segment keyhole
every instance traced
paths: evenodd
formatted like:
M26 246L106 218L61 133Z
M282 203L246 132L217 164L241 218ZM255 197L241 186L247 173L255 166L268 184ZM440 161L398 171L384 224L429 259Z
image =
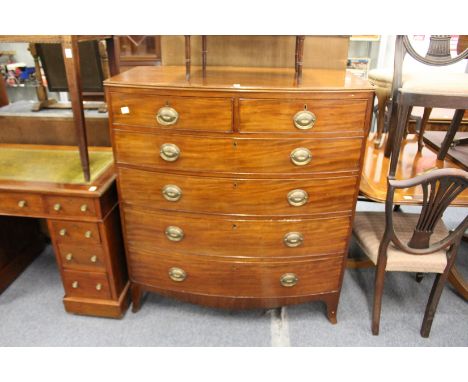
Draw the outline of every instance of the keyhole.
M237 143L235 140L233 143L233 147L236 148L237 147Z
M233 183L233 187L236 188L237 188L237 183Z
M307 104L304 105L304 110L307 110Z
M235 229L237 229L237 225L235 224L233 224L232 227L233 231Z

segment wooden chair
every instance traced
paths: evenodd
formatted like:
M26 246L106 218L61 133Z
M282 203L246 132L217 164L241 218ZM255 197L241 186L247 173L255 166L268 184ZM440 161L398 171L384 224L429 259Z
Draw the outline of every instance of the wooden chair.
M450 204L468 185L468 172L456 169L440 169L406 180L396 180L392 177L388 177L388 189L385 208L385 213L377 212L357 212L354 220L353 233L356 240L365 253L376 266L375 284L372 325L372 333L378 336L385 271L394 271L430 273L437 273L429 298L420 332L422 337L428 337L438 303L450 270L453 266L462 237L468 226L468 216L450 233L443 223L441 218L445 210ZM423 202L420 214L411 214L400 212L393 213L393 204L395 190L413 187L421 186L423 190Z
M427 54L423 57L416 52L407 36L398 35L396 39L393 82L392 87L392 98L390 111L390 119L389 134L385 151L385 156L398 155L402 138L405 132L405 128L411 109L415 106L420 106L425 108L423 120L428 118L432 108L447 108L456 110L450 126L438 155L439 160L444 159L462 120L465 109L468 109L468 73L443 73L431 74L425 73L413 74L403 81L402 66L405 55L408 54L421 63L433 66L443 66L452 64L468 57L468 48L452 59L450 52L450 36L432 36ZM419 133L419 150L422 150L422 136L424 132L423 124ZM402 124L401 129L396 124Z

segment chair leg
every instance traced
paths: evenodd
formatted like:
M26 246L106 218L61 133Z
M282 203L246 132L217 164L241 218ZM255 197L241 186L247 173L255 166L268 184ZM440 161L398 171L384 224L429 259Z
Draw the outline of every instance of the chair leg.
M453 141L455 135L458 130L464 114L464 109L457 109L452 120L451 124L445 137L441 145L437 158L439 160L444 160L447 153Z
M374 297L373 308L372 327L372 331L373 335L378 335L379 333L380 320L381 310L382 297L383 293L385 272L385 262L379 261L376 269L375 278Z
M437 274L430 294L423 321L420 333L422 337L427 338L429 337L430 332L435 313L443 290L446 281L448 276L448 271L446 271L442 274Z
M424 110L423 116L421 122L420 128L418 134L419 134L418 139L418 152L421 152L423 147L424 147L423 138L424 132L431 113L432 112L432 108L426 107Z
M391 156L389 172L388 176L395 176L400 152L401 144L405 128L406 128L410 107L409 105L402 103L398 105L398 109L396 125L393 132L391 146Z
M382 134L384 130L385 120L386 117L385 112L387 102L389 98L389 94L386 92L378 91L376 93L378 102L377 127L376 133L374 137L374 144L375 148L379 148L382 140Z
M420 283L423 279L424 277L424 273L417 272L415 278L416 282Z

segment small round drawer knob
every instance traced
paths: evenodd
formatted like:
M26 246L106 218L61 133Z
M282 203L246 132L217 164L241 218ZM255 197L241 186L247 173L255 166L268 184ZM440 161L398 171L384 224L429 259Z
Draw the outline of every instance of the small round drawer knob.
M179 200L182 196L182 191L178 186L174 185L165 185L162 191L162 194L165 199L169 201L175 202Z
M162 159L168 162L173 162L177 160L179 158L180 154L180 150L178 146L174 144L170 143L164 143L160 148L160 155Z
M95 255L91 257L90 260L92 263L96 263L97 261L97 256Z
M96 284L96 289L97 291L101 291L102 289L102 285L103 284L100 283Z
M60 203L56 203L55 205L54 203L53 209L58 212L58 211L62 210L60 209L62 208Z
M171 241L179 242L180 241L184 238L184 232L180 227L174 226L168 226L165 231L165 234L167 238Z
M21 200L18 202L18 206L21 208L22 208L26 207L27 203L25 200Z
M296 128L303 130L311 129L314 125L316 121L316 117L315 114L307 110L303 110L296 113L293 118L294 124Z
M288 201L291 206L301 206L307 203L309 197L307 192L301 189L297 189L290 191L287 196Z
M91 238L92 236L92 231L89 231L89 230L85 232L84 236L87 238Z
M303 244L303 235L299 232L288 232L284 237L284 244L288 247L297 247Z
M170 268L168 273L170 278L174 281L177 282L181 282L185 280L187 275L186 276L186 272L183 269L175 267L171 268Z
M159 109L156 117L157 121L160 125L167 126L173 125L178 121L179 115L177 111L175 109L168 106L166 106Z
M73 257L73 254L72 253L68 253L65 258L66 258L67 261L72 261Z
M291 152L290 156L292 163L298 166L300 166L307 165L312 159L312 155L309 149L305 148L296 148Z
M76 289L80 286L79 285L78 281L74 281L72 284L72 288Z
M80 206L80 211L82 212L86 212L88 211L88 207L87 204L84 204Z
M280 282L283 287L292 287L296 285L299 280L297 276L293 273L284 273L280 278Z
M62 229L60 229L59 234L61 236L65 236L67 234L67 230L64 228Z

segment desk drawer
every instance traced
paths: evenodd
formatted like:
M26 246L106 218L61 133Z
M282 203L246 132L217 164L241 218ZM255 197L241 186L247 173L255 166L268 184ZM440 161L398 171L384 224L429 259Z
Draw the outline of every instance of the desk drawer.
M62 243L64 244L58 244L58 250L62 265L64 268L75 269L85 268L99 270L104 270L105 266L104 251L100 245L72 244Z
M356 190L357 176L347 176L332 178L296 179L235 179L176 175L126 168L119 168L118 172L120 185L121 198L123 202L139 206L148 209L162 209L178 211L225 214L250 215L301 215L327 213L331 213L339 211L349 211L353 209ZM167 193L171 188L180 193L171 198Z
M49 220L49 228L54 239L59 243L67 243L76 242L82 244L100 244L99 224L94 223L67 221Z
M367 104L367 100L278 100L256 99L241 99L239 102L240 132L253 133L281 132L286 133L325 133L348 132L364 132ZM310 122L307 118L311 118Z
M211 256L241 257L262 257L266 258L277 257L293 257L342 253L345 251L350 225L350 216L318 219L299 219L287 218L283 219L237 218L216 217L212 215L173 213L151 213L140 211L124 206L125 227L128 247L151 252L154 248L168 254L199 254Z
M46 203L49 216L74 216L78 217L85 216L96 216L96 211L94 201L95 200L90 198L68 197L51 196L46 198Z
M113 123L118 125L121 124L132 126L139 126L157 129L205 131L227 132L232 131L232 100L228 98L177 97L175 96L162 96L156 95L146 96L130 94L111 93L113 119Z
M0 214L8 214L28 216L31 215L44 215L44 205L42 197L39 195L29 193L15 192L6 192L0 191Z
M128 256L132 270L132 278L135 282L170 290L183 291L211 295L239 297L243 296L256 297L277 297L297 296L329 292L338 290L342 269L343 257L334 257L326 259L280 262L245 262L241 260L234 260L214 261L203 256L181 255L169 255L164 252L143 252L130 249Z
M63 282L67 297L79 297L88 298L107 299L111 298L111 291L106 273L74 271L70 270L65 270L62 272L63 278Z
M288 173L293 174L342 171L356 171L359 167L359 161L361 150L361 138L305 139L234 138L203 137L172 134L168 135L152 134L143 134L114 130L114 145L116 153L116 159L118 163L135 165L164 170L195 171L226 173L257 173L278 174Z

